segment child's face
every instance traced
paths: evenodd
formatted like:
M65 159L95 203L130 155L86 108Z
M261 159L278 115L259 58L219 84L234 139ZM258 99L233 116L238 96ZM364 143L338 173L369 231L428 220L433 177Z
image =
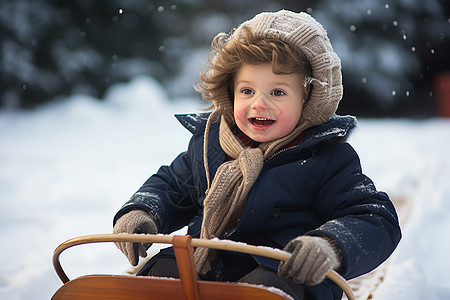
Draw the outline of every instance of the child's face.
M302 112L304 93L302 85L302 78L304 77L297 73L278 75L273 73L271 63L252 65L244 64L237 72L234 79L234 114L237 125L242 132L255 141L260 142L268 142L286 136L295 128L299 121Z

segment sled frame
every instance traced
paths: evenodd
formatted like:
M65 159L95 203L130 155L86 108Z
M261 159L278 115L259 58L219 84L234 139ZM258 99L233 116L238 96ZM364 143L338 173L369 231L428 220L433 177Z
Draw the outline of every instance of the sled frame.
M193 247L205 247L222 250L233 251L263 256L285 261L290 257L290 253L280 250L267 247L259 247L230 241L195 239L188 235L184 236L121 234L105 234L85 236L71 239L63 243L56 248L53 255L53 267L64 285L57 290L52 299L56 300L61 299L65 300L78 299L116 299L120 300L137 299L184 299L188 300L207 299L252 299L283 300L291 298L279 289L257 285L234 283L203 281L198 281L193 256ZM70 280L64 272L59 259L62 252L71 247L83 244L99 243L102 242L123 242L172 244L174 248L180 279L140 276L114 275L87 275ZM349 300L355 299L352 290L345 280L334 271L330 271L326 276L341 287Z

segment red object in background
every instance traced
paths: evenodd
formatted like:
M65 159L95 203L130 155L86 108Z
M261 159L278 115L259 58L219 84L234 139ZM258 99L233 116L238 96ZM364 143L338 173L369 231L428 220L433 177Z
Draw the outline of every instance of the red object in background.
M438 113L440 117L450 118L450 72L442 73L436 76L433 81L434 94L436 95Z

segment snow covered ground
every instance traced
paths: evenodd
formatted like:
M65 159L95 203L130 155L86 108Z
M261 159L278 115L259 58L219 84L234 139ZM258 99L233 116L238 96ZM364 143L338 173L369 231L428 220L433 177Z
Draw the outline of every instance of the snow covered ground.
M51 265L52 252L62 241L81 235L111 232L113 215L150 174L156 171L161 164L168 163L188 145L189 133L171 116L175 113L198 112L202 105L193 100L170 104L164 91L150 78L140 77L127 84L113 86L102 103L85 96L74 96L31 112L0 112L0 299L49 299L61 284ZM388 275L375 294L375 299L450 299L450 241L448 235L450 220L447 216L450 211L450 121L439 119L417 121L416 120L360 120L360 126L350 140L360 155L364 170L376 183L379 189L387 191L393 198L403 198L414 205L403 231L404 237L392 259ZM129 267L125 258L111 243L76 247L62 254L62 264L70 278L93 273L124 273Z

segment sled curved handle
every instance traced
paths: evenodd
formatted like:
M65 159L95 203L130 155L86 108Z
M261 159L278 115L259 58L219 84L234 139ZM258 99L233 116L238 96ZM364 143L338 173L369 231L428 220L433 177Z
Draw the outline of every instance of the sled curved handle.
M52 260L55 271L63 283L70 281L63 269L60 262L60 256L63 251L74 246L85 244L109 242L123 242L148 243L173 244L173 236L165 235L133 234L99 234L97 235L90 235L78 237L68 240L59 245L54 251ZM244 243L225 240L214 239L210 240L202 239L191 239L191 246L196 247L203 247L222 250L238 252L266 257L283 261L290 259L291 254L285 251L268 247L248 245ZM356 299L351 288L343 277L333 270L327 273L326 276L340 287L344 292L349 300L354 300Z

